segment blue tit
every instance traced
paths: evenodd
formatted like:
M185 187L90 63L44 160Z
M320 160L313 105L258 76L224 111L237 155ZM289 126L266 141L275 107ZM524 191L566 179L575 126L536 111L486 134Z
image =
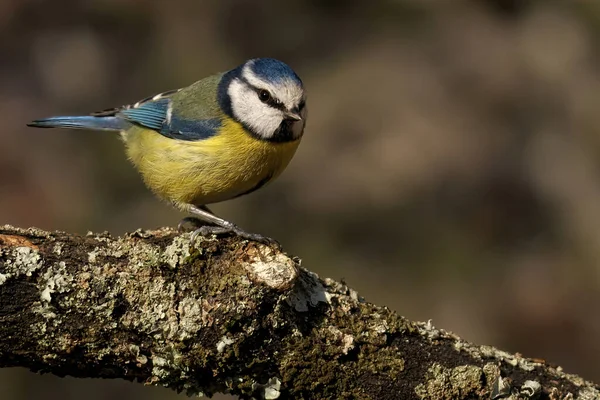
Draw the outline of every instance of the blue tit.
M33 121L28 126L44 128L65 128L99 130L120 132L128 157L141 174L145 183L157 196L210 225L199 228L193 236L231 232L249 240L271 242L269 238L242 230L236 225L215 215L205 205L232 199L255 191L279 176L291 160L302 138L306 120L306 97L301 79L288 65L275 59L259 58L249 60L232 70L205 78L187 87L158 94L136 103L83 116L58 116Z

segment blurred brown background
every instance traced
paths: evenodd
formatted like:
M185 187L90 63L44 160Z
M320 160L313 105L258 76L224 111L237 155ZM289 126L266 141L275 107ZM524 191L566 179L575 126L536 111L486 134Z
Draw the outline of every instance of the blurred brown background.
M324 277L343 278L369 301L388 306L411 319L428 320L469 340L544 359L599 382L600 313L600 2L593 0L506 0L272 1L30 0L0 0L0 223L79 232L107 230L116 235L137 229L176 224L182 215L153 198L128 163L116 135L78 131L26 129L25 122L48 115L85 113L131 102L161 91L186 85L213 72L230 69L249 57L272 56L288 62L302 77L309 93L309 120L305 138L287 172L275 183L253 195L213 207L217 212L246 228L278 238L289 252L301 256L305 266ZM2 400L57 399L181 399L168 390L121 382L63 379L16 370L0 370Z

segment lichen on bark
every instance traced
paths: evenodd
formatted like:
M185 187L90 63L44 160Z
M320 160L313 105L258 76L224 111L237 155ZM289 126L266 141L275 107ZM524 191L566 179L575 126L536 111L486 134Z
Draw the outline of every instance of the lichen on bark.
M204 238L191 246L189 236L169 229L138 231L116 239L107 234L81 236L6 226L0 228L0 366L23 366L35 371L84 377L122 378L163 386L193 394L233 393L243 398L322 398L421 399L506 398L589 399L598 397L598 386L536 360L530 360L485 346L476 346L427 323L410 322L388 309L368 303L342 283L322 278L300 266L299 260L271 247L234 238Z

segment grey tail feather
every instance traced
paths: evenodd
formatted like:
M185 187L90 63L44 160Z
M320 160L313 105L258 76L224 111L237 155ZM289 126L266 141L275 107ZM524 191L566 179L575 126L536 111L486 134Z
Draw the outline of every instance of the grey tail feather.
M43 119L35 120L27 124L29 127L48 128L59 128L82 129L98 130L117 131L123 130L127 128L129 124L124 120L115 116L95 117L97 116L58 116Z

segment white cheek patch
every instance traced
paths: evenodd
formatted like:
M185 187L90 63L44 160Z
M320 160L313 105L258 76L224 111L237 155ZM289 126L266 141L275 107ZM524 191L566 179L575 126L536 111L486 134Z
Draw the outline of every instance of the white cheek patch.
M252 129L257 134L265 138L270 138L275 133L282 121L282 116L281 111L273 108L261 102L258 97L255 91L250 88L239 80L235 79L230 84L228 91L231 101L232 111L235 118Z
M276 98L280 99L284 105L286 109L290 110L297 106L301 102L303 94L303 90L294 82L290 80L286 80L276 87L272 89Z

